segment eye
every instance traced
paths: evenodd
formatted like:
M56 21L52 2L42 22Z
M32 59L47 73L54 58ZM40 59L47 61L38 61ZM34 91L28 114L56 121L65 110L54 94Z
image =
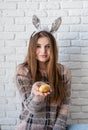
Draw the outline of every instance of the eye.
M40 45L36 45L36 48L41 48L41 46Z
M47 44L46 48L50 48L52 46L48 45Z

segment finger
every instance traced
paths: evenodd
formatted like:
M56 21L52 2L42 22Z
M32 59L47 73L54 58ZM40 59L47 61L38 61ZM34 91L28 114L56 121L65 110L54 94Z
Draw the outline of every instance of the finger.
M39 87L43 84L46 84L44 82L40 81L35 83L37 84L36 85L40 86Z

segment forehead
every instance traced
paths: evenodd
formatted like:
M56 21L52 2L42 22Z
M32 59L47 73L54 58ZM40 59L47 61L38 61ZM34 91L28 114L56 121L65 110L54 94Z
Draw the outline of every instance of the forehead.
M49 38L45 37L41 37L37 40L37 44L51 44L51 42Z

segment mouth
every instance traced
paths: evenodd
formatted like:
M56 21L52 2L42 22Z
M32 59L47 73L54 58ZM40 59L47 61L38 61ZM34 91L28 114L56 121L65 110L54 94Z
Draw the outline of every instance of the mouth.
M40 55L40 57L45 58L48 56L46 55Z

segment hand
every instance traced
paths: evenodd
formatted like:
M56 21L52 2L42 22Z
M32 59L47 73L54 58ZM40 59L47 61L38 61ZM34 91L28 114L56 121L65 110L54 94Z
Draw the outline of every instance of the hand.
M35 82L32 87L32 92L35 94L33 95L40 96L38 95L43 96L44 96L44 97L48 95L49 93L50 95L51 89L50 92L43 93L39 91L39 87L44 84L46 83L39 81L37 82Z

